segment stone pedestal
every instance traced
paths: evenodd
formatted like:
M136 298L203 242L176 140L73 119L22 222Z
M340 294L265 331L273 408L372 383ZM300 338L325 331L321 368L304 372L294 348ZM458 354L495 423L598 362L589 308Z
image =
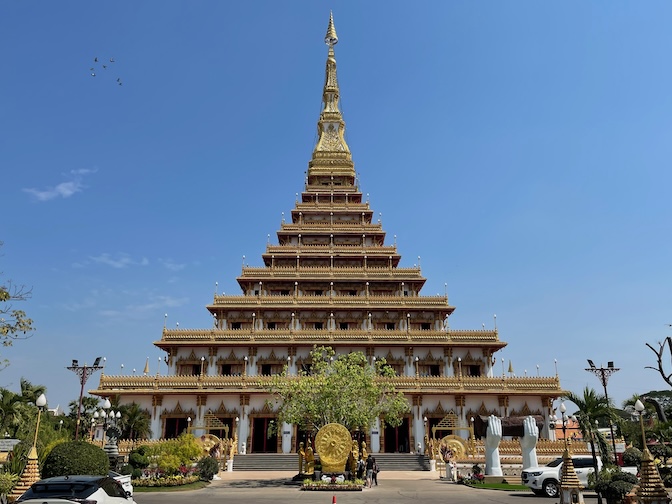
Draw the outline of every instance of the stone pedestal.
M226 463L226 472L233 472L233 460L227 460Z
M430 472L436 472L436 460L432 459L430 461L429 459L430 468Z

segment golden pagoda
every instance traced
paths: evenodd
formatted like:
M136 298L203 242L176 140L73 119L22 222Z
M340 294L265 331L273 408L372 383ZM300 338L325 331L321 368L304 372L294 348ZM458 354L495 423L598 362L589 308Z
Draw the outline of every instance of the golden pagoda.
M305 435L292 425L279 426L264 385L287 365L290 375L309 366L309 354L314 345L332 346L338 354L362 350L371 361L382 357L397 371L396 388L404 392L412 408L398 428L378 423L364 435L371 453L424 451L427 434L439 425L451 425L449 433L466 439L474 416L512 417L532 414L543 417L547 438L553 400L562 394L558 377L518 377L495 373L496 352L507 345L499 339L497 329L453 330L447 320L454 310L446 296L427 296L420 294L425 281L419 265L400 268L400 255L395 244L385 244L386 234L360 189L351 153L345 138L345 123L339 108L340 97L335 51L338 39L331 15L325 40L328 48L321 112L317 123L318 138L308 165L305 186L287 221L283 220L277 234L277 244L267 244L260 267L244 264L237 280L243 293L237 296L216 294L208 309L214 320L212 329L165 329L155 345L166 352L167 376L101 376L99 387L90 393L101 396L119 395L121 403L137 402L150 413L153 438L174 437L184 431L218 433L210 427L213 417L238 435L239 453L295 452Z

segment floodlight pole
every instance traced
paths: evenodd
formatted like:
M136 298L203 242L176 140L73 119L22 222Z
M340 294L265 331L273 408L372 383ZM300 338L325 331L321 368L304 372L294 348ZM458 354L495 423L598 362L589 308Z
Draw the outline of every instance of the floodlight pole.
M98 365L100 358L97 358L93 365L89 367L86 363L83 365L78 365L77 361L73 360L72 365L66 368L77 374L79 378L81 387L80 388L76 427L75 440L78 440L80 425L81 412L83 395L84 386L89 377L96 371L103 369L103 366Z
M607 384L611 375L620 370L620 368L616 368L613 366L613 362L609 362L607 368L601 365L599 368L594 366L590 360L589 361L590 367L585 369L585 370L594 374L597 376L603 386L608 408L611 409L607 391ZM613 428L613 423L611 419L609 419L609 425L614 455L614 461L618 467L618 458L616 452L616 446Z

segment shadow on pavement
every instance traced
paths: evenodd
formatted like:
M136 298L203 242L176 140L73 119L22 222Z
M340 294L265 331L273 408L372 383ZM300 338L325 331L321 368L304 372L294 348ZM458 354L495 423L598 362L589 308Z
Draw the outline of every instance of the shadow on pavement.
M279 487L291 486L291 479L289 480L286 478L279 478L277 479L241 480L234 480L226 483L224 486L227 486L235 488L256 488ZM297 489L298 489L298 485L295 485Z

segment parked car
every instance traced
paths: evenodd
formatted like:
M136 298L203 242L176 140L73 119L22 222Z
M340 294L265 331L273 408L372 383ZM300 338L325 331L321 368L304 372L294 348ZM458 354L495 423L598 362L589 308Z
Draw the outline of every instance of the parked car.
M60 504L90 502L98 504L136 504L132 497L123 488L121 484L113 478L108 476L73 475L48 478L35 483L15 502L25 504Z
M558 457L545 466L533 467L527 469L521 473L521 477L522 483L532 489L535 494L541 496L554 497L558 497L560 489L559 485L563 461L562 457ZM588 487L588 476L594 472L593 459L591 456L585 455L583 456L573 456L572 459L576 474L582 486ZM637 475L637 467L621 467L621 470ZM598 471L602 469L602 460L597 456Z
M118 473L114 471L109 471L108 475L117 481L121 483L122 486L127 493L132 496L134 491L133 486L131 482L131 475L125 475Z

